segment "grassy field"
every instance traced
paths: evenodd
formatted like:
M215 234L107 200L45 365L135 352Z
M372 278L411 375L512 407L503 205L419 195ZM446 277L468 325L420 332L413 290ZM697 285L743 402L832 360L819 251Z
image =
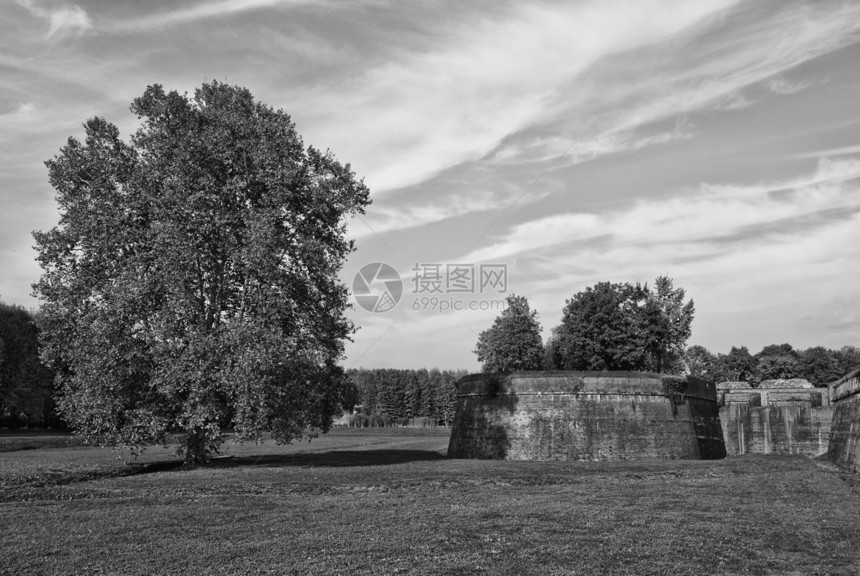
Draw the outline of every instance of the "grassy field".
M0 452L0 573L5 574L754 574L860 574L860 488L855 477L802 457L750 456L718 461L643 461L620 463L567 463L446 460L447 430L339 430L311 442L282 448L271 444L231 447L210 466L190 470L178 467L170 450L149 450L140 462L128 467L109 450L75 447Z

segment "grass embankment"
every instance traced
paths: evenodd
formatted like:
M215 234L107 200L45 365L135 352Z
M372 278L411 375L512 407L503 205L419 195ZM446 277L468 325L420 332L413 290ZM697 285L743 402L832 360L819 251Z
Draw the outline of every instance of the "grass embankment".
M651 461L604 463L569 463L444 460L447 431L338 430L309 444L229 447L226 456L201 469L172 469L171 451L151 450L134 470L115 460L112 452L89 448L31 450L0 454L0 479L3 501L0 507L0 574L698 574L857 574L860 570L860 491L847 483L855 478L801 457L750 456L719 461Z

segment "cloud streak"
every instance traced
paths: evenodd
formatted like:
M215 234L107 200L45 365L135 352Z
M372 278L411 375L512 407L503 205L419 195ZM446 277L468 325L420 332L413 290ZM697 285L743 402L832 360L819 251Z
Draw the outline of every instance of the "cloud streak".
M802 159L852 155L860 154L860 145L854 145L852 146L847 146L822 150L796 155L795 158Z
M453 26L437 32L441 40L433 47L390 53L386 61L365 71L340 86L321 86L311 100L316 110L337 110L340 102L350 101L349 109L317 118L321 131L337 144L367 176L368 184L378 193L421 182L452 166L481 158L496 147L502 139L541 118L546 107L566 82L609 54L661 41L705 16L732 4L727 0L702 0L686 3L667 14L659 2L606 2L598 5L584 2L565 6L525 5L498 11L498 15L476 16L464 26ZM350 136L356 133L374 135L353 144ZM384 164L375 163L371 158L387 158ZM342 132L349 125L349 136Z
M33 16L47 20L50 26L45 36L49 39L68 34L79 35L92 28L92 23L86 12L79 6L72 4L66 4L53 8L45 8L34 0L16 0L18 4L27 9Z
M222 0L213 2L203 1L192 7L173 10L147 16L134 18L111 24L108 29L115 32L130 31L141 31L164 28L212 18L224 17L239 13L283 6L294 6L316 4L307 0Z
M856 33L860 28L860 5L845 3L835 8L828 6L819 10L803 5L783 7L767 17L743 19L744 8L730 20L714 18L648 49L644 63L642 53L626 52L610 56L575 80L579 85L575 91L561 91L564 95L545 111L546 119L539 123L534 137L512 138L495 153L494 159L517 159L523 157L545 162L563 154L570 139L561 134L575 134L587 122L581 111L590 111L590 116L607 113L606 119L592 135L570 151L564 166L579 164L606 155L638 150L647 145L664 143L678 137L689 137L689 131L662 132L663 137L648 141L630 135L654 130L654 124L671 120L684 123L686 115L711 111L739 110L754 105L756 86L763 85L768 91L782 95L794 94L812 85L810 81L792 80L782 75L803 63L856 42ZM562 124L563 130L560 135L558 118L573 118Z
M764 236L774 231L790 234L792 227L830 217L838 210L850 214L860 210L860 186L851 180L860 179L860 160L821 160L813 173L789 181L755 185L702 185L693 193L668 198L636 201L629 209L602 214L590 213L569 213L549 216L517 225L510 229L502 240L462 256L461 261L496 261L534 251L561 246L575 246L587 251L614 249L624 246L680 246L690 258L694 247L697 255L704 257L714 252L719 244L737 238L743 239L758 229Z
M369 208L361 223L355 223L350 227L352 237L359 239L374 235L413 229L455 218L462 218L481 212L496 210L500 206L508 205L515 201L523 205L537 201L547 196L549 192L530 193L520 198L520 193L474 190L466 194L448 194L443 197L435 196L420 203L415 201L393 205L389 203L374 204Z

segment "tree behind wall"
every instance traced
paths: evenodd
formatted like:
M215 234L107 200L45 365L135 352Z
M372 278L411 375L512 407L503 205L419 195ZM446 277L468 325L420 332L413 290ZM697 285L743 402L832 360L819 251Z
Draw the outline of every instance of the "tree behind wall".
M562 368L573 370L643 370L646 363L646 344L642 336L642 327L638 312L640 305L644 305L646 294L642 286L601 282L578 293L568 300L563 312L562 323L558 330L561 341Z
M694 303L691 299L685 302L685 289L675 288L672 278L661 276L655 279L654 286L650 291L646 288L647 296L644 307L641 312L644 316L648 343L648 368L653 372L681 373L684 369L683 364L685 345L691 334L691 325L695 311Z
M799 363L799 376L818 386L824 386L838 379L849 372L851 370L843 370L838 359L837 353L821 346L816 346L804 350L800 356Z
M712 380L716 377L716 357L707 350L704 346L698 345L694 345L687 348L685 352L684 359L687 369L691 375L702 378Z
M602 370L681 372L684 347L691 333L691 325L695 310L692 301L684 302L685 293L683 289L675 289L672 280L666 277L656 279L654 291L638 284L602 282L577 293L567 301L560 326L555 330L547 346L546 355L550 362L559 363L552 368L579 370Z
M353 325L344 316L348 292L337 278L344 259L354 245L345 239L345 218L368 205L368 189L330 155L303 145L288 114L255 102L248 90L215 82L200 87L192 98L151 85L131 106L143 125L126 145L115 126L97 117L86 122L84 143L71 137L59 155L47 163L61 213L58 227L34 234L43 275L33 290L42 300L43 358L60 371L62 413L81 435L135 448L164 440L168 432L181 431L186 462L200 462L221 443L220 425L226 416L242 438L257 438L268 429L278 441L289 441L313 429L326 429L339 409L343 375L338 363Z
M716 361L715 376L714 380L718 382L727 381L754 381L754 372L756 364L755 358L751 354L746 346L736 347L732 346L728 354L718 354Z
M475 352L484 372L506 372L541 369L544 352L541 337L541 327L537 319L537 312L531 310L526 297L511 295L506 298L506 308L495 320L492 326L479 334Z
M728 354L713 354L701 345L690 346L685 353L685 360L691 374L718 382L740 380L746 381L756 387L762 380L773 379L804 378L817 387L824 387L860 366L860 349L848 345L836 350L817 345L804 350L797 350L787 343L777 345L766 345L756 355L751 355L746 346L732 347Z
M834 355L839 364L839 369L842 375L848 374L852 371L860 368L860 347L848 345L837 350Z

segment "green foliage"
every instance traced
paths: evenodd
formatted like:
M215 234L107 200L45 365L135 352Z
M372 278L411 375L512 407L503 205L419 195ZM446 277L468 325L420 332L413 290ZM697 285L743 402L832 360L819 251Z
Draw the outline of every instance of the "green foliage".
M655 279L653 291L645 287L647 295L644 312L647 319L646 324L650 369L655 372L678 373L683 372L683 361L685 346L691 335L691 325L695 312L694 302L690 300L684 303L685 290L681 288L674 288L673 280L665 276L661 276Z
M562 338L559 326L551 328L551 333L544 346L543 369L548 370L561 369L563 365L563 361Z
M383 426L404 425L414 418L421 418L433 425L450 425L453 421L456 402L456 381L466 375L466 371L440 371L435 368L429 371L425 369L415 370L380 369L352 369L347 371L347 377L351 387L355 390L357 413L352 425L361 426Z
M852 370L850 368L844 369L840 362L837 353L821 346L807 348L803 353L799 361L799 376L811 382L816 385L823 385L837 380Z
M40 362L38 350L38 331L33 314L18 306L10 305L0 302L0 422L4 426L24 425L41 427L62 425L57 416L53 398L53 373Z
M704 346L699 345L695 345L687 348L684 355L684 361L688 370L691 375L706 379L713 379L717 366L717 358L707 350Z
M788 356L796 359L801 355L798 351L794 349L792 345L788 343L778 344L779 345L773 344L764 346L760 352L755 356L758 358L778 356Z
M736 347L732 346L728 354L720 354L717 356L716 367L714 376L716 381L747 381L754 380L754 370L757 363L746 346Z
M537 319L537 312L531 310L525 297L512 294L506 298L507 307L494 321L493 326L479 334L475 352L484 372L503 372L537 370L542 367L544 351L541 336L541 327Z
M344 375L337 364L353 325L346 319L347 290L337 278L343 261L354 245L345 239L345 219L368 204L368 190L345 165L311 147L305 148L288 114L256 102L247 90L215 82L199 87L192 98L151 85L130 107L143 124L126 145L115 126L98 117L85 122L85 142L70 138L57 157L47 163L61 213L58 227L34 234L44 274L33 289L42 302L42 357L59 371L61 412L81 435L135 448L164 440L167 432L182 432L186 461L197 463L219 447L221 425L228 421L242 438L255 439L266 429L283 443L329 425L339 407Z
M692 346L685 352L685 361L691 374L718 382L725 381L746 381L756 387L762 380L775 379L804 378L816 386L822 387L836 380L860 366L860 348L847 345L836 351L819 345L805 350L797 350L787 343L776 345L767 345L758 353L753 356L745 346L731 348L728 354L712 354L702 346Z
M560 368L578 370L638 370L644 368L646 355L646 344L640 336L641 324L638 312L646 297L643 287L636 285L602 282L574 295L567 303L563 311L562 323L558 330L562 360Z
M754 379L758 382L771 379L788 379L801 377L801 366L797 359L791 355L787 354L779 354L762 356L757 359L754 372Z
M847 374L856 369L860 368L860 347L854 346L845 346L837 351L832 352L839 364L841 376Z
M659 277L655 282L655 290L649 290L648 286L603 282L576 294L568 300L563 311L562 323L554 332L544 354L548 365L552 369L642 371L677 373L682 371L684 346L691 334L691 325L695 311L693 301L684 302L685 290L674 288L672 280L666 277Z
M766 346L754 357L755 365L751 375L751 380L756 383L771 379L787 379L800 377L801 373L800 359L800 353L787 343Z

